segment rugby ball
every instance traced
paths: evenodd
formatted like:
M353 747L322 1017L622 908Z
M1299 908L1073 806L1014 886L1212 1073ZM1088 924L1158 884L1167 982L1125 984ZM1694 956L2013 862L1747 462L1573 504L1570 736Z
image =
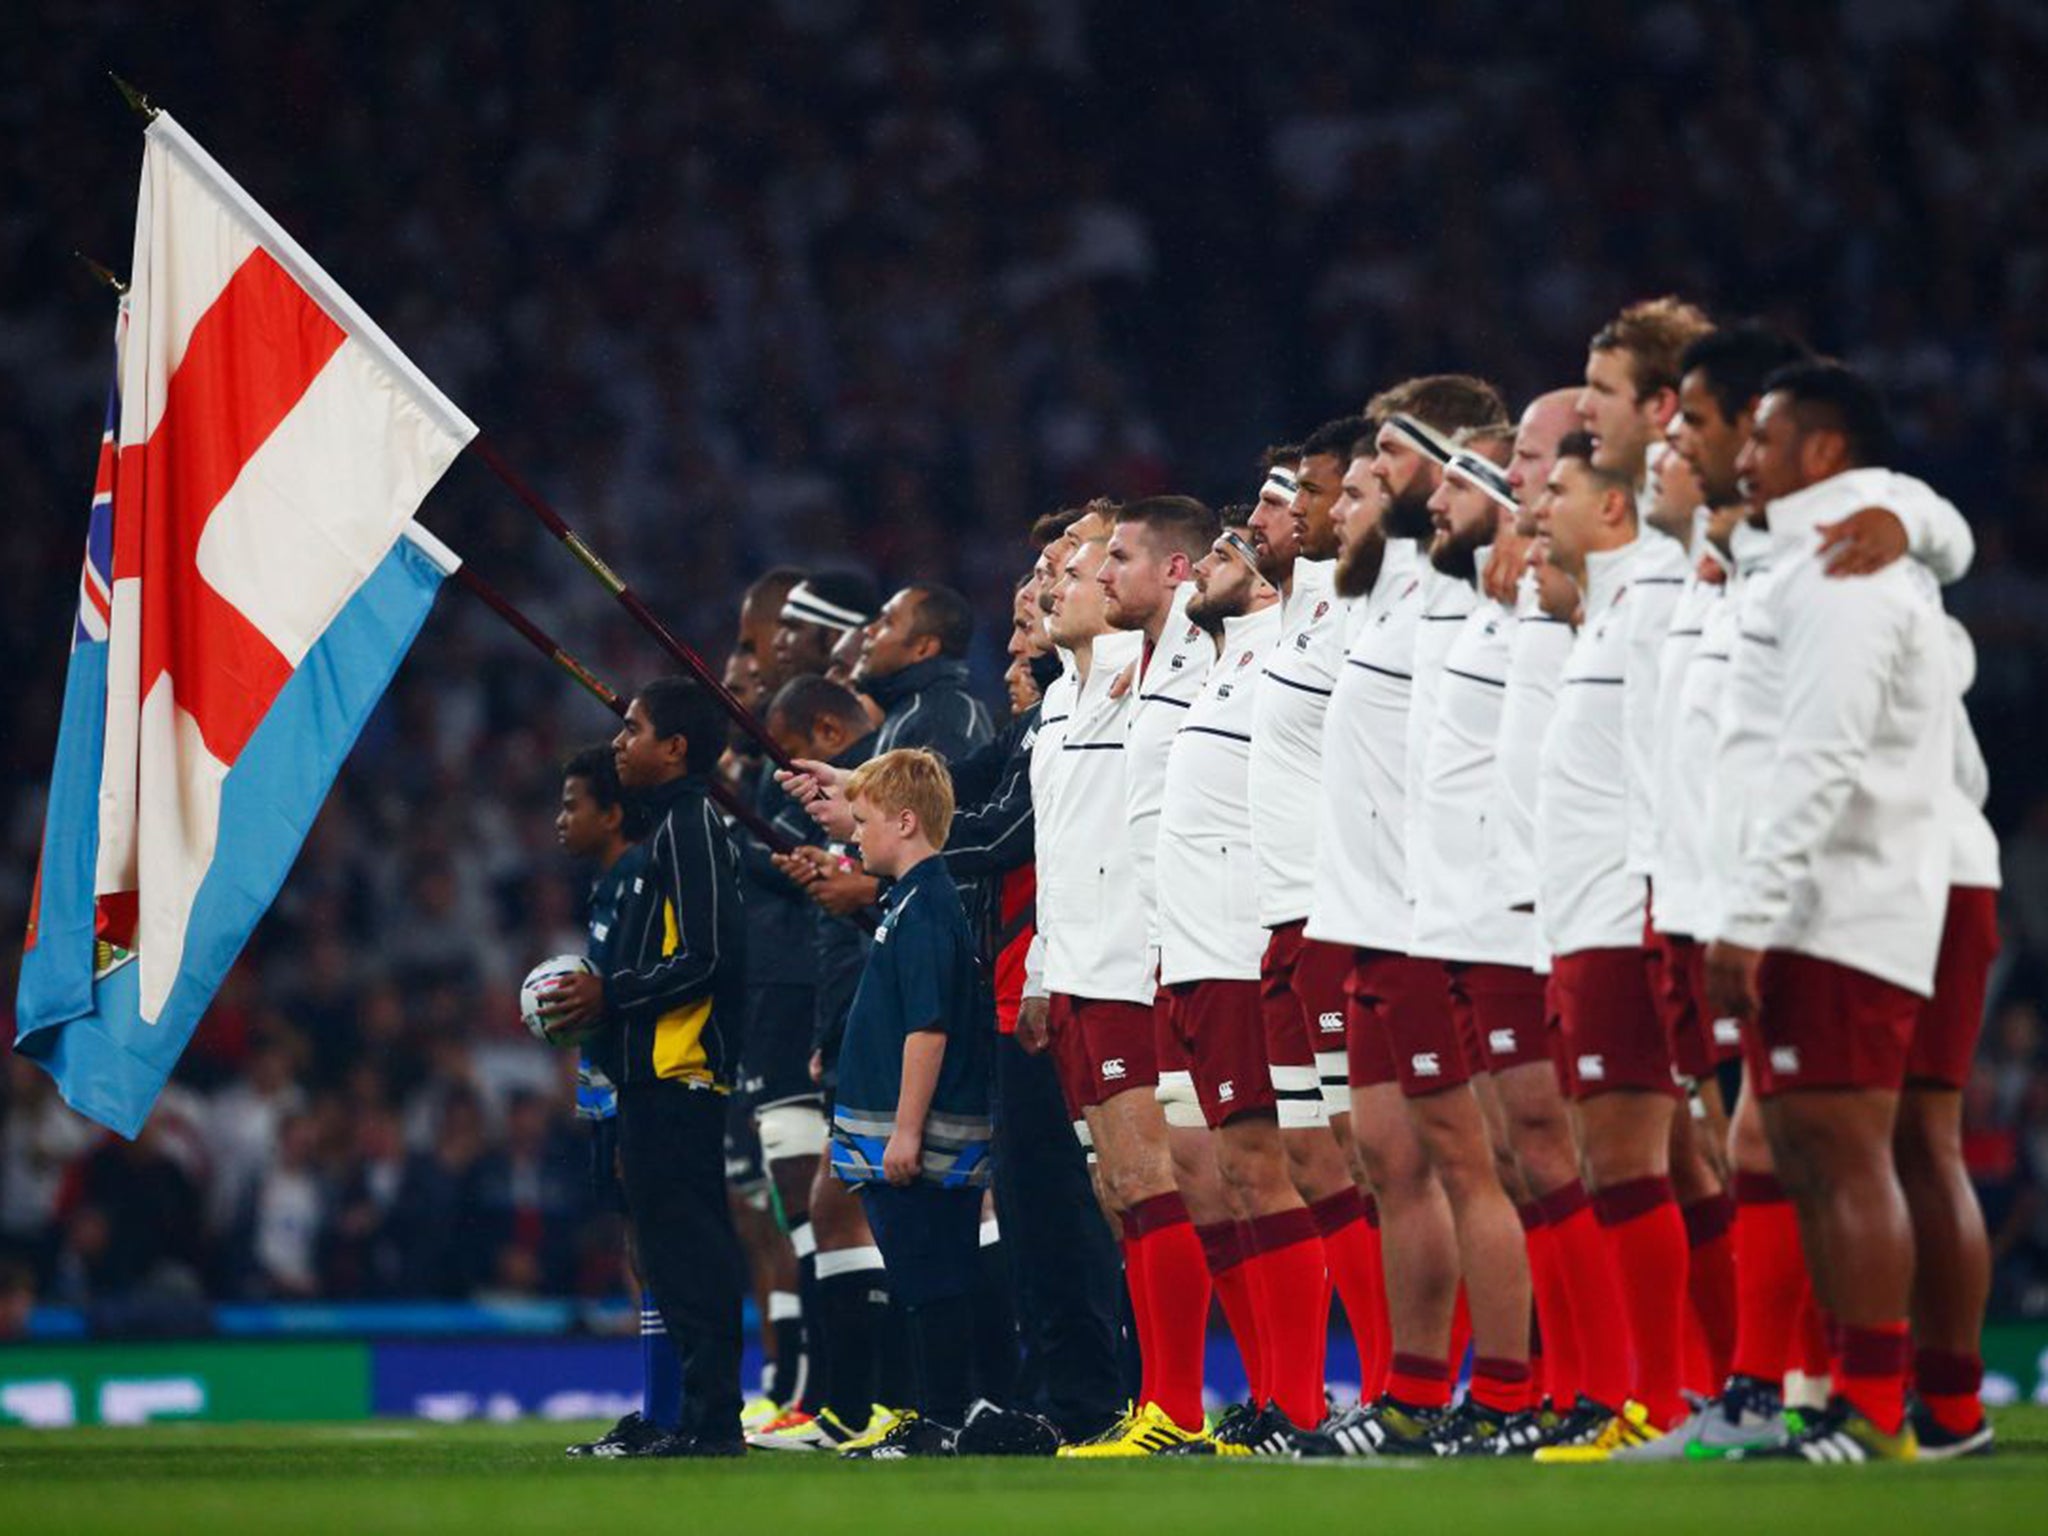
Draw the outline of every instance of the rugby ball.
M564 1031L550 1034L540 1010L543 999L563 978L577 974L595 974L595 969L586 957L579 955L560 955L542 961L527 974L520 988L519 1002L522 1021L535 1038L546 1044L565 1047L577 1044L588 1034L587 1030Z

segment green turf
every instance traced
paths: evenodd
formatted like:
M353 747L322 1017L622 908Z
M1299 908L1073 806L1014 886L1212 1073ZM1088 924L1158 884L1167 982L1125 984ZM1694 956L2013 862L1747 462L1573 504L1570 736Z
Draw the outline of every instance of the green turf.
M1709 1529L1737 1536L1768 1530L1884 1536L1901 1531L2048 1531L2048 1409L2019 1408L1999 1414L2000 1454L1984 1460L1938 1465L1836 1469L1722 1465L1569 1469L1510 1464L1124 1462L972 1462L875 1465L761 1454L733 1463L570 1463L560 1453L573 1425L162 1426L115 1430L0 1431L0 1532L71 1536L94 1532L407 1532L632 1536L735 1530L766 1536L921 1536L1104 1531L1125 1535L1313 1530L1332 1536L1571 1532L1576 1536L1668 1536Z

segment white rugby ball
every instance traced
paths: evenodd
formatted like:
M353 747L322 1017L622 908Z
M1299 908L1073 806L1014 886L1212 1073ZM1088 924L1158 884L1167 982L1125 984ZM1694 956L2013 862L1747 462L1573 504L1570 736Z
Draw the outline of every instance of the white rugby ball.
M586 957L579 955L559 955L542 961L527 974L521 986L519 1000L521 1019L531 1034L546 1044L565 1047L577 1044L588 1034L587 1030L558 1031L550 1035L539 1008L544 997L563 978L577 974L595 974L595 969Z

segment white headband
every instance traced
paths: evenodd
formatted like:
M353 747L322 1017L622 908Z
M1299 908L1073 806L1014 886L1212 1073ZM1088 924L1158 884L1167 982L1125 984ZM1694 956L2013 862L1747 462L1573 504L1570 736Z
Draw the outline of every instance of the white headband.
M1409 440L1410 444L1442 466L1449 464L1455 449L1451 442L1429 425L1406 413L1397 413L1388 420L1387 425L1396 430Z
M1512 511L1518 508L1505 474L1496 464L1469 450L1455 450L1446 468L1447 474L1456 476L1481 490L1502 507Z
M872 617L819 596L806 581L800 581L790 591L778 616L785 621L810 623L843 633L864 627Z

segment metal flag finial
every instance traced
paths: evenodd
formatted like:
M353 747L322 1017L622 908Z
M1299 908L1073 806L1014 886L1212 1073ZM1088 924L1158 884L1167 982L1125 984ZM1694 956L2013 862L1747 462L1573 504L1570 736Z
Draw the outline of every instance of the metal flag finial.
M117 276L111 269L81 252L74 250L73 254L99 281L118 295L125 295L131 285Z
M141 92L118 75L109 71L109 77L120 92L130 108L147 123L152 121L158 116L161 109L157 107Z

